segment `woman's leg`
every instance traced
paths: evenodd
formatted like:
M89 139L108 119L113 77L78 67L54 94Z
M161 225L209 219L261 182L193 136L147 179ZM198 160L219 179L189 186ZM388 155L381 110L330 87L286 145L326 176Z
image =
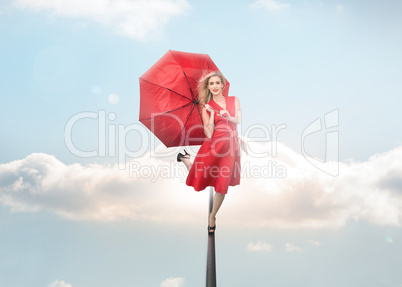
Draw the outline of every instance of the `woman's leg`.
M181 160L185 165L188 170L188 172L191 168L192 164L190 160L189 156L185 156L187 157L182 157Z
M215 192L215 193L212 210L209 219L209 225L210 227L214 227L215 225L215 219L214 219L219 209L220 208L225 197L225 194L222 194L218 192Z

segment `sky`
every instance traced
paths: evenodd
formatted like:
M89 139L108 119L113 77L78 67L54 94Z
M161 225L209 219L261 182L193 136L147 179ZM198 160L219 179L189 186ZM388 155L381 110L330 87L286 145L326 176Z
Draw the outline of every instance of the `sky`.
M248 142L249 154L242 153L242 184L230 188L217 218L216 242L217 282L219 286L402 287L402 199L402 116L400 112L402 88L402 1L330 1L258 0L254 1L126 0L57 1L51 0L3 0L0 4L0 133L0 287L81 287L138 286L180 287L204 286L206 269L208 189L198 193L185 184L187 169L174 158L181 148L167 148L138 121L140 102L139 77L169 50L208 54L230 82L229 95L239 97L243 120L238 126L239 133ZM199 147L186 147L193 158Z

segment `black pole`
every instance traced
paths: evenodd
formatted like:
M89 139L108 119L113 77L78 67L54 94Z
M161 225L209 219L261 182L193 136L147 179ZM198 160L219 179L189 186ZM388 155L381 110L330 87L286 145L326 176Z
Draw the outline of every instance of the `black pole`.
M208 230L208 241L207 258L207 262L206 283L206 287L216 287L216 272L215 251L215 237L214 239L215 232L211 233L210 234ZM209 221L209 215L212 211L214 192L214 191L213 187L210 187L209 209L208 218L208 223Z

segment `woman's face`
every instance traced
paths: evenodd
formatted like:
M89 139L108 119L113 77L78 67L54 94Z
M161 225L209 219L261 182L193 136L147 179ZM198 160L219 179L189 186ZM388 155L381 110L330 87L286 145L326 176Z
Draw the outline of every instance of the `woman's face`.
M214 76L210 78L208 82L208 88L210 92L214 95L218 95L222 93L224 87L222 82L219 76Z

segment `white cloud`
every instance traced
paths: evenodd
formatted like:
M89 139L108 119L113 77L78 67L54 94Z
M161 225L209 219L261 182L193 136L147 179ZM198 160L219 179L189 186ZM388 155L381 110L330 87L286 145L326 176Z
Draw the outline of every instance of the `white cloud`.
M295 245L294 245L290 243L286 243L285 245L286 251L290 252L301 251L301 249Z
M106 221L124 218L158 221L182 220L189 221L194 220L198 212L205 208L198 193L190 192L178 178L170 178L169 174L161 174L159 179L153 184L147 172L137 173L145 177L130 177L130 170L120 170L115 166L106 166L95 164L84 166L79 164L65 165L53 156L45 154L32 154L22 160L14 161L5 165L0 165L0 202L11 207L14 212L33 212L46 209L63 217L75 220L99 220ZM185 167L173 162L172 166L168 165L163 161L144 156L134 163L148 170L162 166L170 170L177 166L174 176L185 174Z
M48 12L54 16L71 17L85 19L89 19L110 28L118 33L137 39L144 40L154 35L159 33L172 17L183 14L189 9L189 5L186 0L149 0L145 1L137 0L88 0L84 1L76 0L14 0L14 6L24 9L29 9Z
M323 244L321 242L312 240L309 240L308 242L313 245L317 246L321 246Z
M240 186L230 188L224 204L218 215L220 223L226 225L286 228L338 228L343 226L350 220L364 220L373 224L402 226L402 147L372 157L364 162L347 161L340 163L340 174L335 177L330 176L314 167L303 157L285 146L278 143L277 157L254 158L242 156L242 170L243 174ZM62 217L75 220L98 220L103 221L125 219L169 222L205 223L205 210L208 200L208 191L198 193L184 183L187 172L183 164L175 162L175 155L159 159L146 154L132 162L131 169L120 170L115 166L93 164L84 166L80 164L67 165L50 155L37 153L23 159L0 165L0 203L11 208L12 212L25 212L50 211ZM254 151L271 150L268 145L250 143L250 148ZM282 166L286 173L284 178L275 178L277 166ZM270 160L276 162L271 173L268 169ZM165 147L159 147L159 151L167 151Z
M50 284L49 283L49 287L72 287L72 285L65 282L66 281L61 280L57 280L55 281Z
M254 8L264 8L271 11L275 11L285 9L290 7L290 4L281 4L277 2L274 0L259 0L255 2L249 7Z
M250 252L262 252L264 251L269 252L273 249L272 245L261 241L259 241L256 243L250 242L247 247L246 250Z
M389 236L388 235L385 239L386 242L389 243L393 243L393 238Z
M185 279L180 277L174 278L171 277L167 279L160 283L160 287L180 287L184 286Z
M341 12L345 11L344 10L344 6L340 4L336 5L336 11Z
M108 98L109 103L112 104L117 104L119 101L119 96L116 94L110 94Z

